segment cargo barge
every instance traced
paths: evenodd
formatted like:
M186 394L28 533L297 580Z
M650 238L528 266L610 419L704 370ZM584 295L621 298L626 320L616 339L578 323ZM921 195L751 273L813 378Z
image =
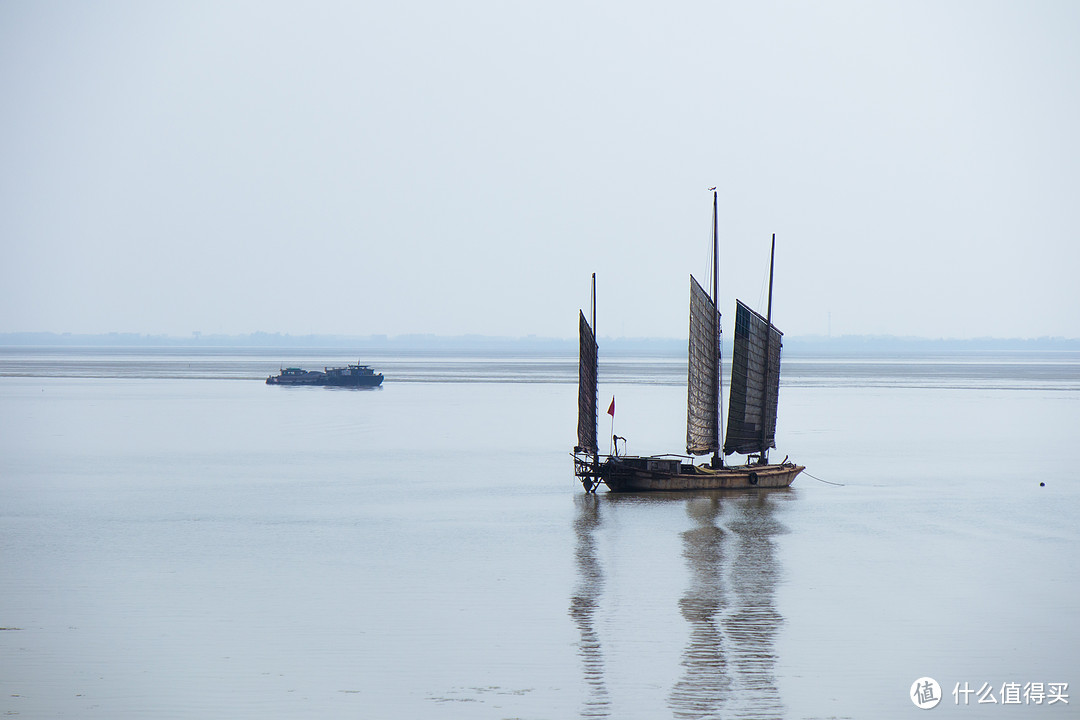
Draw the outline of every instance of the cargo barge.
M298 385L348 387L379 387L383 381L383 374L375 372L372 368L366 365L351 364L344 367L327 367L320 371L309 371L293 367L282 369L278 375L269 376L266 380L266 384L277 385Z

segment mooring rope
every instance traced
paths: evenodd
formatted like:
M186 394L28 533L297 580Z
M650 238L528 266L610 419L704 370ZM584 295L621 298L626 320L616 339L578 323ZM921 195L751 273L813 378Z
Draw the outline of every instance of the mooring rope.
M846 486L842 483L833 482L821 479L805 471L801 473L811 478L823 483L835 486Z

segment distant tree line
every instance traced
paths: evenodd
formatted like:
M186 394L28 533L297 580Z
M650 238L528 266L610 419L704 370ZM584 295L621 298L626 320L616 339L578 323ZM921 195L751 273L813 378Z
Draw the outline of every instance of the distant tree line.
M0 347L152 347L295 348L367 350L492 351L523 351L559 354L577 354L578 339L546 338L533 336L513 338L473 335L448 336L423 334L393 336L299 335L259 332L243 335L210 335L195 333L187 337L129 333L84 334L36 332L0 333ZM1080 351L1080 339L1053 337L1025 339L981 338L971 339L938 339L886 336L796 336L784 338L784 353L791 355L824 355L845 354L967 352ZM686 339L660 338L600 338L601 352L617 354L627 353L677 356L686 354ZM730 339L725 338L724 354L730 356Z

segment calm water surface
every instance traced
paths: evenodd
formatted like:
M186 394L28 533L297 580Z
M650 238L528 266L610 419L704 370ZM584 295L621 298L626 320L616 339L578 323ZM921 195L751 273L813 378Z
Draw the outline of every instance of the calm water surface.
M1070 717L1080 705L1080 478L1073 454L1080 417L1080 358L1068 354L923 358L787 358L780 402L779 448L825 482L803 475L786 491L715 494L585 496L572 476L577 369L574 358L491 354L367 356L388 377L382 389L363 391L265 386L260 380L284 364L342 364L355 358L311 351L72 350L4 349L0 358L0 712L12 717L141 718L864 718L923 717L907 695L917 677L935 677L945 696L933 716L1011 718ZM615 430L635 453L676 451L685 441L685 368L676 357L612 359L601 371L601 403L619 397ZM1005 683L1068 683L1069 704L1002 704ZM990 685L997 704L955 702L952 690Z

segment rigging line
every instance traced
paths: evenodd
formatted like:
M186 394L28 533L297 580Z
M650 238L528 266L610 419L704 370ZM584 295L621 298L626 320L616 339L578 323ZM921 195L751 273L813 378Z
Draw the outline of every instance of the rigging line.
M762 277L761 284L759 291L758 303L757 307L759 310L765 307L765 300L768 288L769 272L769 263L767 259Z
M833 482L821 479L805 471L801 473L811 478L823 483L835 486L847 486L842 483Z
M708 236L709 240L707 245L706 243L701 243L702 247L706 247L707 258L704 264L706 269L705 282L708 283L714 271L713 255L711 246L712 242L712 235L711 216L709 222Z

